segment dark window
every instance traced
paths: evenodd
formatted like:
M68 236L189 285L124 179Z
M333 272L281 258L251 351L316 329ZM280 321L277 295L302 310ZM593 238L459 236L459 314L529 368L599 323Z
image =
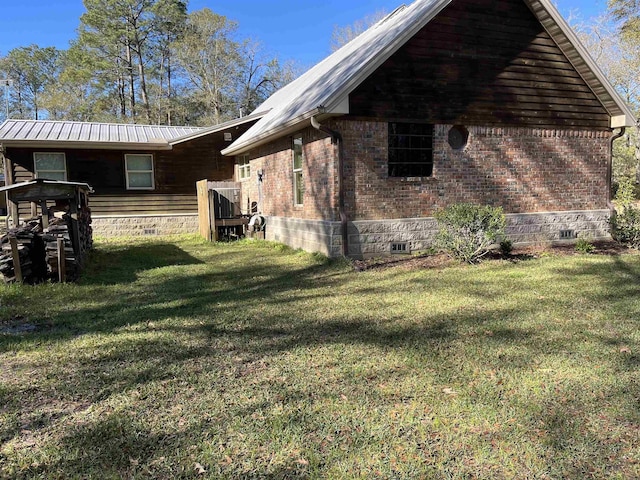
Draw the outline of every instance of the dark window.
M388 172L390 177L413 177L420 176L427 177L433 175L433 125L413 123L389 123L389 147Z

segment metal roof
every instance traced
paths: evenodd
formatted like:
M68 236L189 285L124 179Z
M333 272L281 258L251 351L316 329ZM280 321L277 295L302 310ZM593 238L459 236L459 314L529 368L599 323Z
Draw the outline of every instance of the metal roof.
M229 121L210 127L203 128L191 133L170 140L169 142L172 146L181 143L185 142L211 134L234 128L250 122L256 121L263 117L267 112L257 112L240 118Z
M90 146L106 148L170 149L170 140L199 132L204 129L197 127L165 126L126 124L116 124L62 121L34 120L16 120L10 119L0 124L0 143L6 146L42 146L65 147L86 147Z
M90 193L93 193L93 189L89 184L81 182L58 181L54 180L36 179L0 187L0 193L11 191L16 191L25 190L30 187L39 185L42 186L50 186L64 188L75 188L77 187Z
M443 10L453 0L417 0L409 6L402 6L292 82L275 93L255 110L269 112L222 153L226 155L238 154L309 125L311 117L319 115L320 119L349 113L349 94L400 48ZM575 67L611 116L611 128L636 125L634 116L575 35L549 0L523 0Z

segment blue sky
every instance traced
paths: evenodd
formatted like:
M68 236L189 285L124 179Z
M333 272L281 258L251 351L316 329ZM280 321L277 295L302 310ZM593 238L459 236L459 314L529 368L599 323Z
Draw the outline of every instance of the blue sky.
M285 60L293 60L304 66L312 66L328 54L331 35L334 25L347 25L379 10L391 11L403 3L412 3L410 0L203 0L190 0L189 11L206 7L240 23L240 35L261 41L267 51ZM68 47L69 41L74 38L79 19L84 10L82 0L3 0L0 28L0 55L16 47L36 44L42 47L53 46L63 49ZM565 19L571 14L585 21L606 11L606 0L554 0Z

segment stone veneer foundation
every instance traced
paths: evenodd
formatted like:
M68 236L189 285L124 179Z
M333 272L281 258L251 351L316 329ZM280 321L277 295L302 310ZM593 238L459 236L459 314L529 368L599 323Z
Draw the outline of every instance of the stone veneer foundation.
M570 242L578 238L586 238L592 240L610 239L609 227L610 210L507 214L506 236L516 245L556 242ZM408 243L408 251L418 251L427 249L432 245L437 229L436 221L432 218L414 218L408 219L356 221L349 223L349 257L362 258L391 254L391 243ZM342 239L340 222L334 222L276 217L267 217L265 236L267 240L278 241L293 247L315 252L319 252L332 257L340 256ZM566 231L571 234L570 238L561 238L561 231Z
M165 235L189 233L198 233L198 214L161 215L114 216L96 216L92 217L92 225L94 235L110 237L119 236Z

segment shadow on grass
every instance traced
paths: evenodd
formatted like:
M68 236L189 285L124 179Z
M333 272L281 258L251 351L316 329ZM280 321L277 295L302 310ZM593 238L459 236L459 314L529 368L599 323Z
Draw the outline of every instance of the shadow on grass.
M87 285L111 285L136 282L139 272L156 268L177 265L195 265L203 263L174 244L162 242L149 242L142 245L126 246L109 245L109 248L91 251L90 257L87 263L87 268L81 279L81 283Z
M20 420L0 429L0 439L4 442L20 436L22 431L44 431L72 416L73 412L43 418L38 412L47 401L79 400L92 406L166 382L178 390L166 394L181 396L181 392L204 382L222 397L250 379L261 369L290 353L329 347L337 355L353 347L405 353L412 367L403 372L382 368L373 374L377 383L396 383L422 369L428 370L438 385L462 384L473 376L472 369L505 370L512 376L531 371L540 356L575 349L573 336L546 338L547 332L518 325L520 321L554 304L553 297L528 304L475 305L482 300L498 302L505 285L500 278L467 278L459 283L451 279L438 283L435 277L419 280L431 294L456 288L458 295L470 297L470 307L437 314L426 308L404 314L385 309L378 297L394 298L394 292L402 292L405 273L388 272L352 288L355 274L343 265L296 260L297 253L232 248L191 254L175 245L162 243L97 251L95 264L73 293L106 297L98 304L71 310L62 303L49 311L49 330L0 339L2 350L26 353L42 349L42 345L69 342L71 365L46 370L46 382L39 382L31 393L39 401L24 400L25 389L18 385L0 388L0 399ZM87 419L65 429L60 440L62 457L26 471L24 477L62 473L69 475L143 476L191 478L194 460L187 451L195 440L239 418L251 418L277 403L317 403L338 397L334 384L316 383L312 392L283 385L281 379L268 377L257 383L273 396L228 406L215 417L186 428L170 427L163 436L132 411L106 411L106 415ZM562 418L568 413L580 414L580 405L568 405L551 394L533 422L543 425L548 452L556 452L564 465L571 466L571 452L581 449L602 460L612 449L595 436L586 436L575 418ZM629 279L640 280L640 266L613 258L609 274L602 278L602 266L586 265L558 273L568 278L586 276L590 282L607 281L605 301L621 301L638 291L637 283L630 285ZM244 475L265 478L296 478L296 468L264 470L257 469ZM308 431L325 428L295 411L286 421ZM370 310L360 307L356 315L338 305L354 303L358 294L371 300ZM510 295L523 293L529 287L525 279L509 283ZM589 339L610 347L614 339L585 332ZM82 336L96 336L95 342L85 344L77 341ZM626 367L635 369L638 361L629 357ZM159 460L172 455L173 463ZM24 370L40 368L36 362ZM171 267L170 274L164 275L164 267Z

